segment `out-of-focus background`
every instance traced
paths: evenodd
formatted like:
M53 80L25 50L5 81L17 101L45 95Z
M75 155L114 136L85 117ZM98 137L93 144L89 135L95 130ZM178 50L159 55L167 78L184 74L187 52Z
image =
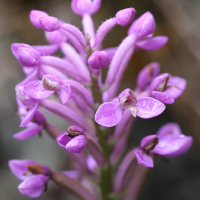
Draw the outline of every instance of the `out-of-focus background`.
M161 65L161 72L167 72L173 75L182 77L187 80L187 87L182 96L176 100L174 104L168 105L166 111L160 116L149 120L137 119L133 127L128 146L129 150L138 145L141 138L150 134L155 134L158 129L167 122L177 122L180 126L184 134L193 136L194 140L194 144L188 152L181 156L174 158L170 158L168 162L158 159L140 194L139 200L200 200L200 84L200 0L102 0L102 6L99 12L93 16L96 28L105 20L115 15L118 10L129 7L134 7L137 11L136 19L146 11L152 12L155 17L157 25L155 35L165 35L169 37L169 43L158 51L150 52L141 50L135 53L124 76L123 81L120 87L120 91L126 87L134 89L137 75L140 69L152 61L158 61ZM21 67L12 54L10 49L11 43L26 43L31 45L46 44L43 31L33 27L29 20L29 13L32 9L45 11L51 15L77 26L81 28L81 18L73 13L70 6L71 0L0 0L0 153L0 200L25 200L29 198L20 194L17 189L17 185L20 183L9 170L7 163L9 159L32 159L38 162L49 166L55 170L64 170L67 165L68 159L61 149L49 138L44 133L41 139L36 137L22 141L17 141L12 138L12 135L20 130L19 125L20 121L15 114L17 110L14 87L17 83L23 80L24 76ZM128 27L116 26L107 36L104 43L105 48L119 45L121 41L127 34ZM37 199L59 200L74 199L63 190L60 189L53 184L49 184L49 191ZM62 119L56 122L65 129L67 126ZM52 121L57 118L51 118Z

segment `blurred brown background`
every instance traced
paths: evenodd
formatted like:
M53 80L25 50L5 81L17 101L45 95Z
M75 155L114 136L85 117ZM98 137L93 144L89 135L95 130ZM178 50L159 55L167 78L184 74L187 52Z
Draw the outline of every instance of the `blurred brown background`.
M167 45L158 51L153 52L149 52L141 50L135 53L127 71L126 72L120 90L129 87L133 89L136 83L136 78L140 69L150 62L157 61L161 63L161 72L168 72L173 75L182 77L186 79L188 83L187 87L182 96L172 105L168 105L166 110L161 116L147 120L137 119L132 129L128 147L130 149L139 144L140 139L149 134L155 134L159 127L170 121L179 123L184 134L194 136L194 145L187 153L179 157L170 159L167 163L160 159L158 159L138 199L143 200L200 200L200 194L200 100L200 0L102 0L102 6L99 12L93 16L96 28L105 20L115 15L117 11L127 7L134 7L137 11L136 18L148 10L154 14L157 25L155 35L165 35L169 37L169 41ZM15 95L14 86L25 77L20 66L12 54L10 49L11 43L26 43L31 45L42 44L47 44L45 40L43 31L33 27L29 20L29 13L31 9L42 10L54 16L81 28L81 18L73 13L70 6L71 0L0 0L0 61L1 65L0 76L0 150L1 154L0 159L0 200L25 200L29 198L20 194L17 189L17 186L20 182L9 171L7 163L9 159L32 159L38 162L49 166L55 170L60 170L65 169L65 165L67 158L60 148L44 134L42 138L35 137L24 141L15 141L11 136L20 130L19 125L20 121L15 114L17 107L15 101ZM117 46L126 35L128 27L123 28L118 25L108 34L104 43L104 47ZM52 184L49 184L49 191L37 199L59 200L74 199L70 196L67 196L66 192L56 187ZM66 128L66 125L61 119L58 124Z

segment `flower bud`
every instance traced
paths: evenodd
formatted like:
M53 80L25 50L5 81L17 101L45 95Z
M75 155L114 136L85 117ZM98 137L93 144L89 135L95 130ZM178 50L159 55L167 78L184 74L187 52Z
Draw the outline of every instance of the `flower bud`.
M135 16L136 10L133 8L127 8L122 10L121 10L116 13L117 23L122 26L125 26L131 23L133 20Z
M135 21L133 23L129 29L128 32L129 36L131 34L135 34L137 36L138 40L140 40L144 38L152 36L155 30L156 25L155 22L153 15L149 12L146 12L139 18Z
M45 17L49 15L45 12L37 10L32 10L30 13L30 20L31 22L36 28L43 29L43 27L40 23L39 18L41 17Z
M60 85L59 80L60 79L56 76L51 74L46 74L48 75L44 75L42 79L42 84L45 89L50 91L54 91L59 90Z
M17 58L18 51L20 47L22 47L33 48L31 46L23 43L13 43L11 46L11 48L13 55Z
M110 60L108 56L107 52L103 51L96 51L89 57L88 62L89 66L90 65L92 69L97 70L101 70L99 69L103 68L107 67L110 62Z
M47 176L43 175L33 175L35 176L31 176L23 181L18 187L18 188L20 192L21 193L28 196L32 198L36 198L40 196L44 190L44 187L47 182L48 182L49 178Z
M67 37L59 31L55 31L51 32L45 32L45 36L47 41L51 44L59 44L66 41L67 39Z
M140 89L145 90L149 87L150 87L151 82L159 73L160 67L159 63L155 62L153 62L147 65L139 72L137 80L137 85Z
M19 62L22 66L31 67L35 66L39 63L40 57L40 53L32 48L22 47L21 46L18 50L17 57Z
M42 28L46 31L51 32L58 30L60 26L60 23L58 19L54 17L48 16L43 16L45 17L40 17L39 20L40 23Z

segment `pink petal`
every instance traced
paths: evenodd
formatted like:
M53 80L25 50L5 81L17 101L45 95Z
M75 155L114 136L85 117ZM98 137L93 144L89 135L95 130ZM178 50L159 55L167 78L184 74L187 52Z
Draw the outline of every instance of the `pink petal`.
M33 175L35 176L31 176L23 181L18 187L18 188L20 192L21 193L28 196L32 198L36 198L40 196L42 193L44 189L44 186L47 182L49 178L47 176L43 175Z
M13 135L13 138L19 140L21 140L29 138L37 134L42 130L42 126L37 126L33 127L30 127Z
M154 117L162 113L165 109L165 105L159 101L150 97L140 97L142 98L137 98L137 116L138 116L145 119Z
M152 91L152 97L153 97L161 102L166 104L170 104L174 103L174 99L170 96L164 92Z
M159 138L160 137L164 135L171 134L182 134L181 130L178 124L176 123L168 123L164 125L158 130L157 134Z
M86 141L87 143L85 136L81 135L80 135L78 136L77 136L72 139L68 142L66 146L66 150L67 150L72 153L79 153L83 150L86 145Z
M154 51L159 49L164 46L167 42L168 41L168 37L164 36L157 36L159 37L155 37L141 41L136 44L139 48L150 51Z
M67 137L67 133L65 131L64 133L58 136L56 140L59 145L60 146L64 148L65 150L66 148L67 143L72 139L68 136Z
M38 107L38 104L35 104L34 107L29 110L26 114L26 115L21 122L20 127L24 127L24 126L28 125L28 124L32 119L36 112Z
M140 146L143 150L143 147L147 145L150 141L157 137L157 135L150 135L145 137L141 140L140 145Z
M124 110L121 108L119 104L117 104L110 102L106 102L108 103L103 103L98 109L95 115L95 121L99 124L106 127L110 127L114 126L118 124L122 118Z
M37 99L44 99L48 97L52 94L54 93L54 91L50 91L45 89L42 84L42 81L33 81L29 82L26 86L25 84L25 92L31 97Z
M142 150L136 150L135 153L138 163L138 164L148 167L154 167L153 160L150 156L145 153L144 154Z
M63 104L66 104L72 97L72 90L69 84L61 84L60 87L60 98Z
M170 77L169 82L168 80L167 86L177 86L175 87L170 88L166 90L165 89L165 93L166 93L170 96L175 99L179 97L183 92L185 89L187 83L185 79L181 78L182 77L172 76L174 77Z

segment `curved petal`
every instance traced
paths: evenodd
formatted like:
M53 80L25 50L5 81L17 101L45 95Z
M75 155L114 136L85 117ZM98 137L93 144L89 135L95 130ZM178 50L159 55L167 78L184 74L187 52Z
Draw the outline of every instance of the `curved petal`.
M72 139L68 142L66 146L66 150L67 150L72 153L81 153L81 152L84 148L86 145L86 141L87 143L85 136L81 135L77 136Z
M164 92L152 91L152 97L153 97L161 102L166 104L170 104L174 103L174 99L166 93Z
M154 167L153 160L150 156L145 153L144 154L142 150L136 150L135 153L138 163L138 164L148 167Z
M8 163L9 167L11 171L17 178L21 180L25 180L28 176L25 176L24 173L28 172L28 170L26 166L32 164L38 164L35 161L31 160L20 160L14 159L16 160L10 160Z
M157 133L158 137L162 137L163 135L172 134L181 134L181 130L178 124L176 123L175 123L171 122L173 123L168 123L164 125L159 129Z
M65 150L66 148L67 143L72 139L68 136L67 137L67 133L65 131L64 133L58 136L56 140L59 145L60 146L64 148Z
M150 97L140 97L142 98L137 98L137 116L138 116L145 119L154 117L162 113L165 109L165 105L159 101Z
M26 85L25 85L24 89L25 87L25 92L31 97L35 99L44 99L48 97L52 94L54 93L54 91L50 91L45 89L42 84L42 81L32 81L30 82Z
M42 193L44 189L44 185L46 184L49 179L47 176L43 175L33 175L35 176L31 176L23 181L18 187L18 188L20 192L21 193L28 196L32 198L36 198L40 196Z
M150 51L154 51L159 49L165 45L168 41L168 37L166 36L159 36L155 37L141 41L136 44L139 48Z
M120 106L121 105L110 102L106 102L108 103L103 103L98 109L95 115L95 121L99 124L106 127L110 127L114 126L118 124L122 118L124 111Z
M29 138L35 135L41 131L42 130L42 126L33 126L35 127L30 127L13 135L13 138L19 140L21 140Z
M186 136L182 134L167 134L169 135L165 135L159 138L159 142L151 152L161 155L168 156L174 156L179 155L183 153L189 149L192 144L192 137L190 136Z
M180 77L174 76L173 77L169 77L171 78L169 79L167 85L168 87L172 86L172 87L166 90L165 89L165 93L166 93L170 96L175 99L179 97L183 92L185 89L187 83L185 79Z
M141 140L140 145L140 147L143 149L150 141L157 137L157 135L150 135L145 137Z

